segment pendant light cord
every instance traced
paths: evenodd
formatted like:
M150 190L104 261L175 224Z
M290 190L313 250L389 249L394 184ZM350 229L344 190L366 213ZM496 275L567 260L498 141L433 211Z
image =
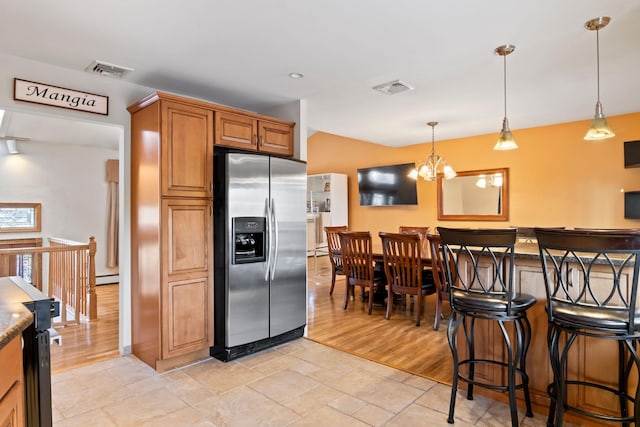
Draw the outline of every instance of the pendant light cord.
M599 59L599 29L596 30L597 44L597 102L600 103L600 83L599 85L600 80Z
M504 83L503 81L504 87L504 110L505 114L504 116L506 119L507 115L507 98L506 93L507 89L506 76L506 58L507 54L503 55L504 63L503 61L504 67Z
M434 131L434 127L436 126L431 126L432 128L432 156L435 160L435 148Z

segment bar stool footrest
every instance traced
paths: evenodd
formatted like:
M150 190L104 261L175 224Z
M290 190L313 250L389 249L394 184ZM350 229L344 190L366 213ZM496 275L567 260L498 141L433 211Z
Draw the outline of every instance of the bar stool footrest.
M502 391L508 391L508 384L503 385L501 384L494 384L486 383L476 379L472 380L459 372L458 375L458 379L470 384L493 390ZM458 362L458 368L466 365L477 364L487 364L500 366L506 369L508 368L508 364L504 362L488 359L466 359ZM515 388L518 389L523 389L528 382L528 375L519 368L515 368L517 375L519 375L521 379L521 383L516 383Z
M627 417L607 415L591 412L565 403L564 408L564 412L570 412L594 419L604 421L626 423L633 423L636 421L633 415L625 416ZM634 397L628 394L622 393L616 389L602 384L584 381L570 380L565 382L567 387L572 386L579 386L595 388L611 393L617 397L623 396L632 404L636 403ZM547 393L551 400L555 401L557 404L557 396L553 389L553 382L547 386Z

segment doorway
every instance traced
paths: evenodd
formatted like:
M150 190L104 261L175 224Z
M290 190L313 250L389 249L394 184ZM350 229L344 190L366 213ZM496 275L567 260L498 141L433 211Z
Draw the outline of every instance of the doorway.
M44 241L52 237L87 243L89 236L94 236L97 243L96 264L98 319L90 322L84 319L76 325L55 327L60 336L53 340L51 351L53 372L119 355L119 333L120 269L118 265L120 231L116 225L115 264L108 265L106 243L108 239L108 187L106 165L108 160L120 160L124 138L124 127L115 125L60 116L10 110L0 107L4 112L0 125L0 162L0 180L10 184L0 187L0 202L36 202L42 205L42 226L40 232L20 233L0 233L0 239L13 238L40 238ZM116 212L121 218L124 210L122 203L117 203ZM9 137L16 137L11 147L4 142ZM122 164L117 169L116 175L122 176ZM46 281L46 259L42 266ZM18 153L9 154L9 148ZM123 200L121 195L115 201Z

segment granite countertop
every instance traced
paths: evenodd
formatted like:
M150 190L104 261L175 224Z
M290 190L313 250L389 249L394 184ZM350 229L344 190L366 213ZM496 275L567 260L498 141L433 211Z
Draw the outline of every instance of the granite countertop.
M515 256L521 258L539 259L540 255L538 244L534 241L522 242L517 242L515 246Z
M29 295L23 291L18 284L23 280L19 277L0 277L0 350L34 322L34 314L22 303L29 300Z
M33 313L22 304L17 302L9 302L0 300L0 349L1 349L17 336L21 335L22 331L24 330L34 322Z

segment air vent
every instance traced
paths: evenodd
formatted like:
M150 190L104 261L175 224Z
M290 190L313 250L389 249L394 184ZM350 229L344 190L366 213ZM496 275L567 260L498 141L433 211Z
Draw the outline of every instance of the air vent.
M95 60L89 65L85 69L85 71L109 77L116 78L122 78L134 70L131 68L126 67L108 63L103 61Z
M390 82L384 83L373 87L373 89L379 91L388 95L391 95L415 89L408 84L399 80L395 80Z

